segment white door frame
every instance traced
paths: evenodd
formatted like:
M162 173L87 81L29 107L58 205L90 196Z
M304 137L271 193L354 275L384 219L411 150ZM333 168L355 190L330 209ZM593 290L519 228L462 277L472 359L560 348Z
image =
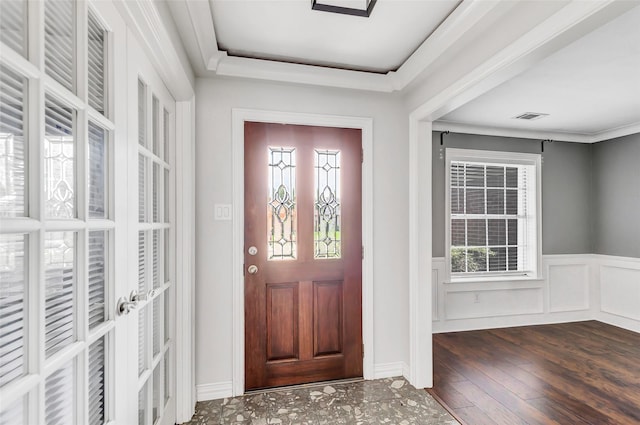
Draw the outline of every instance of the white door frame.
M362 335L364 347L363 374L364 379L373 379L374 360L373 327L373 171L373 119L366 117L354 117L245 109L233 108L232 113L232 172L233 214L233 302L232 309L233 343L232 352L233 366L232 391L234 396L244 394L244 277L243 272L244 252L244 121L251 121L362 129L363 160L362 171L362 241L365 252L362 267Z

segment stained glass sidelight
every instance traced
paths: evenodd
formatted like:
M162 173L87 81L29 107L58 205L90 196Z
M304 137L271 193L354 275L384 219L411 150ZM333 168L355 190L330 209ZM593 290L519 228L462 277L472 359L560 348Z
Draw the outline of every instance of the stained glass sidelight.
M275 148L269 147L269 195L267 209L267 224L268 260L282 260L295 259L297 254L297 243L296 239L297 223L295 189L295 173L296 161L294 148Z
M315 150L314 158L315 174L314 244L314 258L341 258L341 231L340 208L340 151Z

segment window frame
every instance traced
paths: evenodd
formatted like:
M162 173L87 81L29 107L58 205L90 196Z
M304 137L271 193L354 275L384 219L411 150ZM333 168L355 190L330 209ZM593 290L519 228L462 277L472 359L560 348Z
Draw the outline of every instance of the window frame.
M500 151L447 148L445 152L445 242L446 282L453 283L499 281L542 280L542 196L542 158L541 154ZM451 162L464 161L480 163L488 165L524 165L533 166L535 174L533 181L534 187L528 189L533 192L533 199L535 203L534 232L535 237L530 250L530 260L534 270L532 272L508 271L483 272L480 274L470 273L466 276L452 273L451 260Z

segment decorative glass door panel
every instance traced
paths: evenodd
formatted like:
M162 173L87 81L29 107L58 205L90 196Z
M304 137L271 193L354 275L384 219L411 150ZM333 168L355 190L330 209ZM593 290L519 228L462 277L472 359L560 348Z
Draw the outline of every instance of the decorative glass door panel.
M118 182L113 171L115 157L127 160L120 136L125 135L126 111L117 112L108 105L126 105L123 85L107 85L106 80L118 70L125 70L125 62L113 57L112 50L125 46L125 25L111 3L62 0L26 1L0 1L0 41L4 44L0 56L0 424L103 424L118 419L115 407L115 381L119 371L126 369L126 359L116 356L115 341L130 332L116 320L115 301L118 277L125 276L127 269L125 229L127 216L118 212L127 201L126 181Z

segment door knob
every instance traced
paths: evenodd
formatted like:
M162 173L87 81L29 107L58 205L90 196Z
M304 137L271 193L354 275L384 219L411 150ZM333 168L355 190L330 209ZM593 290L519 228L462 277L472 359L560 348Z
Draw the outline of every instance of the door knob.
M250 265L248 268L248 273L251 274L256 274L258 271L258 267L255 265Z
M122 297L118 300L116 308L116 313L119 315L125 315L129 314L131 310L135 309L137 305L137 302L133 301L130 300L125 297Z
M258 250L255 246L252 246L248 248L248 254L253 256L257 254Z

